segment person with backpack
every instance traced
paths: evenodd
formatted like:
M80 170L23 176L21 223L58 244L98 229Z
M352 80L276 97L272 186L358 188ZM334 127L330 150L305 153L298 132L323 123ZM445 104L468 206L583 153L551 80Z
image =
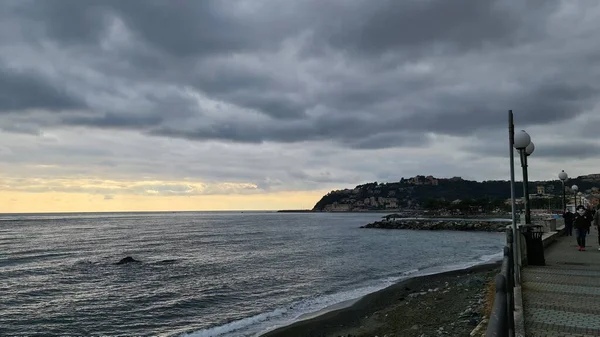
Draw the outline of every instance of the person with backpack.
M577 208L574 220L574 228L576 229L577 241L579 251L585 251L586 241L586 236L589 230L591 224L590 219L588 213L583 205L579 205Z

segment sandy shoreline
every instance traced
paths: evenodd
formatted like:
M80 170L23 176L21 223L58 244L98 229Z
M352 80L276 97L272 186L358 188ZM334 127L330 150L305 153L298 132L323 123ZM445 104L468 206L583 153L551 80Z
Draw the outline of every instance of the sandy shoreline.
M379 291L366 295L361 298L348 303L338 309L330 308L328 312L311 314L305 319L263 334L261 337L288 337L373 336L378 334L382 336L427 336L431 335L466 336L479 321L481 314L477 312L481 304L485 287L499 270L500 262L483 264L467 268L406 279Z

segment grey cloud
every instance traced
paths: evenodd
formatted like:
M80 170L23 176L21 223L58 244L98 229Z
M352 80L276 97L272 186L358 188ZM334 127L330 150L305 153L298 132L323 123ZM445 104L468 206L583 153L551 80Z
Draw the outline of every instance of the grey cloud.
M85 108L85 104L80 100L63 88L60 84L52 83L41 75L26 71L19 71L10 69L0 65L0 113L15 112L30 109L42 109L50 111L55 111L79 109Z
M580 49L586 37L574 31L563 51L557 50L553 35L546 30L559 7L558 1L418 1L311 1L284 3L276 1L263 3L207 1L166 2L162 1L119 1L50 0L13 2L7 9L23 28L22 43L46 56L40 42L54 43L82 69L88 68L106 76L91 76L98 83L76 86L79 96L67 92L60 83L29 75L16 77L14 69L0 74L0 84L11 99L0 101L0 111L34 108L56 111L67 109L86 109L84 113L64 114L57 118L36 116L35 122L45 127L77 126L135 130L147 135L202 141L211 140L256 144L264 142L299 143L310 141L331 141L350 149L378 149L392 147L429 145L425 132L454 135L482 135L505 125L506 109L522 110L521 121L525 126L555 123L588 112L596 103L600 88L595 87L596 70L573 71L578 62L592 59L590 50ZM232 116L225 121L206 112L188 97L171 93L165 97L150 97L146 94L126 96L118 91L136 91L141 85L148 92L172 88L192 90L223 106L222 113ZM112 49L102 46L115 18L121 20L133 40ZM106 96L108 103L84 104L77 97L102 97ZM502 86L506 83L519 85L518 89L505 90ZM265 118L245 118L256 111ZM120 105L128 101L134 102L133 107ZM497 84L490 84L490 78L497 78ZM458 90L462 86L469 86L469 90Z
M380 53L388 51L409 49L415 51L423 47L425 51L434 52L433 46L437 44L445 45L453 49L465 50L479 48L486 43L514 44L514 37L521 24L514 11L510 11L502 5L502 1L494 0L473 1L465 0L445 1L441 0L427 1L401 1L385 0L376 2L363 2L360 11L342 12L332 25L328 23L327 27L335 27L330 34L330 42L341 48L351 48L359 52Z
M573 137L571 141L564 141L560 142L548 140L535 141L535 135L532 135L536 146L530 160L535 161L537 157L551 160L564 159L573 160L597 158L600 154L600 144L592 141ZM494 137L490 138L483 142L477 142L461 149L474 154L473 158L491 157L504 158L508 159L509 155L508 142L508 130L506 134L501 136L498 133L494 133ZM556 132L560 132L560 128L548 129L548 136ZM516 162L519 163L519 153L515 149L514 154Z
M41 135L42 133L41 129L36 125L27 124L13 123L6 123L0 127L0 130L4 132L22 134L37 136Z
M409 125L386 124L386 120L379 121L357 116L327 116L314 121L293 121L286 123L245 124L234 121L217 125L210 125L191 130L181 130L170 128L159 128L151 130L150 134L194 140L220 140L250 143L261 143L267 141L290 143L306 141L312 141L333 140L344 146L359 149L368 149L385 148L399 146L409 146L422 147L429 144L423 133L416 134L407 130Z
M595 87L588 83L583 83L571 84L558 78L550 83L544 83L533 90L533 92L524 95L513 103L522 113L523 118L522 122L526 125L533 125L542 123L547 124L554 122L576 117L581 114L589 111L595 103L595 99L600 91L600 87Z
M495 97L486 96L475 96L467 98L457 97L440 98L439 103L441 107L436 113L425 108L405 118L405 125L409 125L413 129L453 135L470 135L482 130L493 130L506 126L507 110L513 107L522 127L537 125L551 124L577 117L589 111L595 103L595 98L600 92L600 88L595 88L587 84L569 84L556 81L552 83L541 83L516 95L499 95Z
M396 147L402 146L407 147L425 147L430 144L430 139L424 134L414 133L406 131L399 131L397 132L391 132L378 134L365 138L361 138L357 141L351 142L350 146L357 149L378 149Z
M31 24L28 28L33 30L38 34L48 35L69 44L81 44L96 43L101 37L109 22L108 14L99 1L75 1L69 0L61 1L54 0L44 1L24 0L13 2L13 10L16 15L30 19ZM38 35L36 38L40 40L43 36ZM36 23L42 26L32 25Z
M165 116L157 115L141 115L141 116L121 114L111 113L106 113L103 115L96 115L92 116L78 115L65 116L62 120L63 123L71 125L89 126L111 128L138 128L146 126L154 126L159 124L164 121Z
M597 158L600 154L600 144L588 142L583 142L579 141L571 144L546 144L542 147L536 147L534 154L536 157L555 158L560 158L572 160Z
M50 0L40 1L21 7L20 12L30 16L43 25L48 36L66 44L84 44L97 42L107 30L110 16L116 16L124 20L135 35L147 43L168 54L182 57L239 52L249 49L254 49L277 43L284 33L280 30L270 29L267 24L254 25L260 21L253 17L237 16L229 10L239 2L227 3L213 0L176 2L166 2L158 0L130 1L107 0L107 1Z

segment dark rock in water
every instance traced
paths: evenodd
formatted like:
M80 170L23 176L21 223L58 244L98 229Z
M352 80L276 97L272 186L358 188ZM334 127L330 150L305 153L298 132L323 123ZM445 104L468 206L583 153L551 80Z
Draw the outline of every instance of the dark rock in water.
M174 259L168 259L166 260L162 260L158 263L161 264L172 264L178 262Z
M142 262L134 259L135 258L133 258L129 256L122 259L118 262L117 261L116 265L119 265L131 263L137 263Z

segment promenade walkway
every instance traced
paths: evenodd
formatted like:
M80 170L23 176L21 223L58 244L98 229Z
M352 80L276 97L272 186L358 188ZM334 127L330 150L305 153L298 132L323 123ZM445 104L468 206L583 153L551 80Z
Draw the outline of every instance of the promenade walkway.
M522 273L523 307L526 336L539 337L576 337L600 336L600 251L598 251L598 232L593 228L587 239L585 252L578 251L575 236L569 237L561 237L545 250L546 266L528 266L524 268Z

